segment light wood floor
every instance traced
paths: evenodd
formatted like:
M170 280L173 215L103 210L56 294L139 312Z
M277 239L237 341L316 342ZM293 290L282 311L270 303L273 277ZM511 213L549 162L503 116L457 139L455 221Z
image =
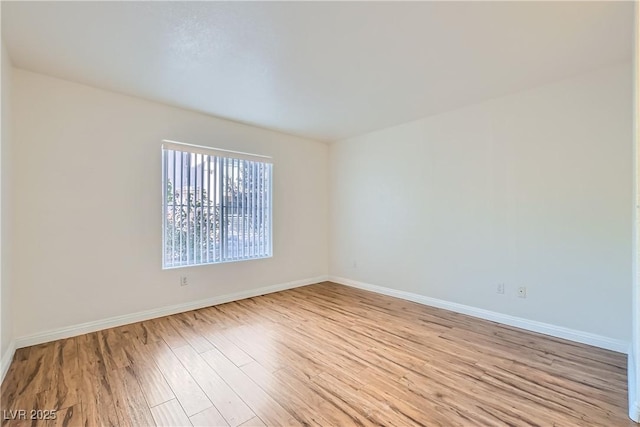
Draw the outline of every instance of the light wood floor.
M626 355L526 332L478 319L333 284L323 283L107 330L19 350L2 385L2 407L6 416L8 409L57 409L57 420L37 425L132 426L171 425L314 425L457 426L480 425L604 425L635 425L627 419ZM5 425L32 425L31 421L5 421Z

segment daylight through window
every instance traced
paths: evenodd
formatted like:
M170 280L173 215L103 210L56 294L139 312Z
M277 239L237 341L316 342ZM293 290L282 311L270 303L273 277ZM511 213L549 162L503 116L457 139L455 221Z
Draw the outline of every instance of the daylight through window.
M162 148L163 180L163 268L167 268L263 258L272 256L272 214L271 204L272 182L272 164L270 158L165 141Z

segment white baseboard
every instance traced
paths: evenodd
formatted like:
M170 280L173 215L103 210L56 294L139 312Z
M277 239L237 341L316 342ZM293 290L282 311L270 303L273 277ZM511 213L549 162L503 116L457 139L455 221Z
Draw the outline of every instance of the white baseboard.
M640 421L639 403L637 399L636 376L636 365L633 350L633 346L631 346L628 357L628 372L627 370L628 384L629 416L632 420L636 422Z
M16 347L16 341L12 340L9 345L5 352L2 356L0 362L0 385L4 379L12 361L15 353Z
M407 292L361 282L339 277L329 276L329 281L348 286L415 302L422 304L476 317L531 331L590 345L626 354L629 350L629 342L581 331L527 319L456 303Z
M320 276L311 278L263 287L196 301L154 309L70 326L51 330L15 339L15 348L21 348L80 335L101 330L165 316L225 303L267 294L326 281L329 276ZM4 357L2 361L4 369Z

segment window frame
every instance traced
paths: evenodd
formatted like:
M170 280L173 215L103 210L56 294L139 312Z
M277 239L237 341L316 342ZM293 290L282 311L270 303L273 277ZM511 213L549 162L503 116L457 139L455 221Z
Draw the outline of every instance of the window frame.
M273 196L274 178L273 157L191 144L163 139L161 148L162 190L162 270L179 268L192 267L273 258ZM170 260L170 256L175 258L175 247L168 251L168 238L175 245L175 237L168 237L169 229L176 233L175 222L173 226L169 225L170 205L168 193L170 183L168 153L189 153L189 169L186 175L192 176L190 162L194 155L196 160L194 176L196 179L192 197L190 181L187 187L187 218L186 247L187 260ZM204 205L204 196L207 200L208 216L206 220L208 228L212 220L210 215L211 199L213 199L214 217L212 231L219 236L213 238L213 247L209 246L211 237L207 227L207 249L200 249L200 259L197 261L197 235L194 229L193 237L189 230L191 219L189 211L192 201L194 209L198 208L197 201L200 201L200 227L203 227ZM241 221L243 231L242 256L239 243L231 244L232 256L229 255L230 241L228 232L233 229L234 217L229 217L226 210L231 206L235 213L235 228ZM216 175L212 191L211 178L207 178L208 185L204 183L205 166L198 172L197 165L198 155L203 156L200 164L205 165L204 156L210 156L207 160L208 171L210 175L213 157ZM249 190L244 186L240 197L240 167L244 174L249 163L254 186ZM180 174L180 216L184 222L184 175ZM176 220L176 176L174 172L172 192L173 210L171 221ZM257 255L244 254L253 235L253 251L257 244L260 248ZM246 200L250 209L255 209L256 215L251 226ZM200 199L199 200L197 183L198 173L201 177ZM253 234L247 236L244 223L253 229ZM257 220L264 229L255 230ZM180 238L179 252L183 252L183 242ZM193 246L193 260L189 261L189 254ZM180 223L180 233L182 237L184 224ZM195 210L192 224L197 225ZM201 246L203 237L201 228L200 232ZM227 185L231 178L231 191ZM258 202L266 204L258 208ZM207 260L203 260L203 253L207 255ZM185 165L181 165L179 170L183 171ZM238 214L238 204L242 205ZM252 204L247 201L252 197ZM172 168L177 169L175 163Z

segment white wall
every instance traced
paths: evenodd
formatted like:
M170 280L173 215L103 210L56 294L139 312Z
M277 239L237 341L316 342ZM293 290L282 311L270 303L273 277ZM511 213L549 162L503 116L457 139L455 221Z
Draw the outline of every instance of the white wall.
M10 224L11 214L11 206L9 202L11 191L10 179L11 163L9 162L10 154L11 126L11 104L12 66L8 53L2 41L1 46L1 84L0 88L1 96L1 131L0 154L0 354L3 364L10 362L10 349L13 338L12 305L12 299L10 275L11 269L9 241L11 230Z
M633 205L634 223L633 274L631 305L632 317L632 342L630 348L628 363L629 414L634 421L640 421L640 403L638 399L638 391L640 387L640 305L640 271L639 264L640 232L640 141L638 116L640 112L640 9L638 2L634 2L634 29L633 76L634 95L633 106L634 157L635 161L634 166L634 201Z
M14 225L15 331L18 338L61 327L293 281L326 275L328 270L327 145L317 142L261 129L16 69L14 73L14 136L13 171L15 220ZM170 139L196 144L274 156L274 258L170 270L161 270L161 139ZM184 287L178 286L180 274L188 274L191 285Z
M629 342L631 337L631 239L632 161L631 66L627 63L498 99L342 141L330 146L330 275L404 291ZM517 298L516 288L527 286L527 299ZM496 295L496 284L506 282L506 295Z

